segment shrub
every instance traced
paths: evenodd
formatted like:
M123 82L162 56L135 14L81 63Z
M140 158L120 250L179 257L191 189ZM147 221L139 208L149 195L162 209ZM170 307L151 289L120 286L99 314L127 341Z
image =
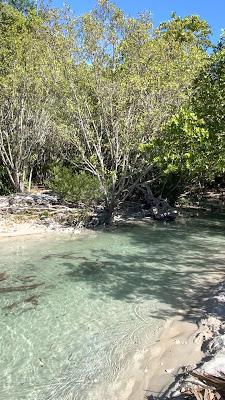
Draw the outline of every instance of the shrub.
M83 171L79 172L75 172L70 168L57 165L52 168L51 173L51 178L47 184L49 188L53 190L62 195L65 200L73 202L82 202L86 204L90 204L101 199L98 180L94 177L86 172Z
M13 191L12 186L9 180L9 178L7 172L3 166L1 164L0 169L0 195L6 195L10 194Z

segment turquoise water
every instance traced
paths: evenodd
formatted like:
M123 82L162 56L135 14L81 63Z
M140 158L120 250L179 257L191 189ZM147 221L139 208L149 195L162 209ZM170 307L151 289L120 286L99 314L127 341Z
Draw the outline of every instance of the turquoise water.
M199 307L198 294L208 294L210 282L202 285L199 292L199 280L223 270L224 264L223 250L225 245L224 223L222 219L211 218L194 220L166 225L151 223L144 223L126 226L110 231L85 233L80 236L64 235L38 236L0 239L0 276L5 271L4 280L0 280L0 399L9 400L29 400L78 399L107 400L109 391L119 390L125 377L129 377L138 354L142 354L158 339L160 331L167 319L178 313L180 309L190 308L189 318L193 319L198 318L202 311ZM120 400L118 393L114 399ZM12 290L19 287L20 291Z

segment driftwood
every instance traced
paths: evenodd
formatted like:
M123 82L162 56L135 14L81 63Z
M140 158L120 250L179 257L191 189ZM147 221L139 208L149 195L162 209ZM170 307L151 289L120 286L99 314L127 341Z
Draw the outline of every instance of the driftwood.
M193 385L188 385L188 384L180 389L181 397L178 398L194 400L192 399L201 400L223 400L225 397L225 376L221 371L220 374L224 376L219 377L206 373L201 373L194 371L189 373L200 382L196 382L193 387ZM173 396L170 398L174 398Z
M11 287L1 287L0 289L0 293L5 293L21 291L25 291L34 289L40 286L44 285L44 283L40 283L38 284L26 285Z
M148 183L147 183L140 185L139 189L144 197L144 201L150 211L150 216L154 219L160 221L174 221L177 215L177 212L171 208L166 199L162 199L161 197L156 198L153 194Z
M223 377L219 376L221 377L216 376L206 373L201 373L193 371L190 374L196 378L201 382L202 382L209 387L212 387L216 389L223 397L224 399L225 391L225 376L221 371L220 373L224 375Z

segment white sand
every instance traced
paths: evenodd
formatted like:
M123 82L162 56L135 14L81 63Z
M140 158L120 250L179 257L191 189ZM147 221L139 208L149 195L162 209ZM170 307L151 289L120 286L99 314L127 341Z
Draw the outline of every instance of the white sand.
M43 234L52 233L68 233L79 234L81 231L81 229L77 229L73 227L65 227L61 225L54 222L49 224L42 223L40 220L38 221L30 219L31 220L21 220L7 217L7 219L3 218L0 219L0 237L9 237L29 235Z
M169 320L163 329L161 336L157 343L147 352L142 363L140 376L135 381L130 394L127 398L129 400L141 400L152 394L154 396L159 396L165 393L170 384L174 382L175 377L185 366L198 363L201 359L203 355L201 348L202 341L195 338L199 327L194 323L185 321L180 317Z

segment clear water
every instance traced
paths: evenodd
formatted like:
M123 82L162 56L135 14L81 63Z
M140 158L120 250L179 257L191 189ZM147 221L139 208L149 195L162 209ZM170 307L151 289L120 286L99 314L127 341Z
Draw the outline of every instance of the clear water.
M0 282L0 399L9 400L51 400L56 399L107 400L106 391L118 389L123 382L125 370L129 374L137 356L148 348L158 339L160 330L168 318L183 308L191 308L190 318L198 318L199 277L205 278L222 270L224 263L223 251L225 244L224 219L209 218L193 220L166 225L149 223L136 224L109 231L97 231L79 236L63 235L40 236L0 239L0 273L6 271L8 277ZM2 288L14 288L20 286L29 286L40 284L40 286L20 291L2 291ZM208 285L201 285L201 292L208 292ZM114 399L120 400L118 395Z

